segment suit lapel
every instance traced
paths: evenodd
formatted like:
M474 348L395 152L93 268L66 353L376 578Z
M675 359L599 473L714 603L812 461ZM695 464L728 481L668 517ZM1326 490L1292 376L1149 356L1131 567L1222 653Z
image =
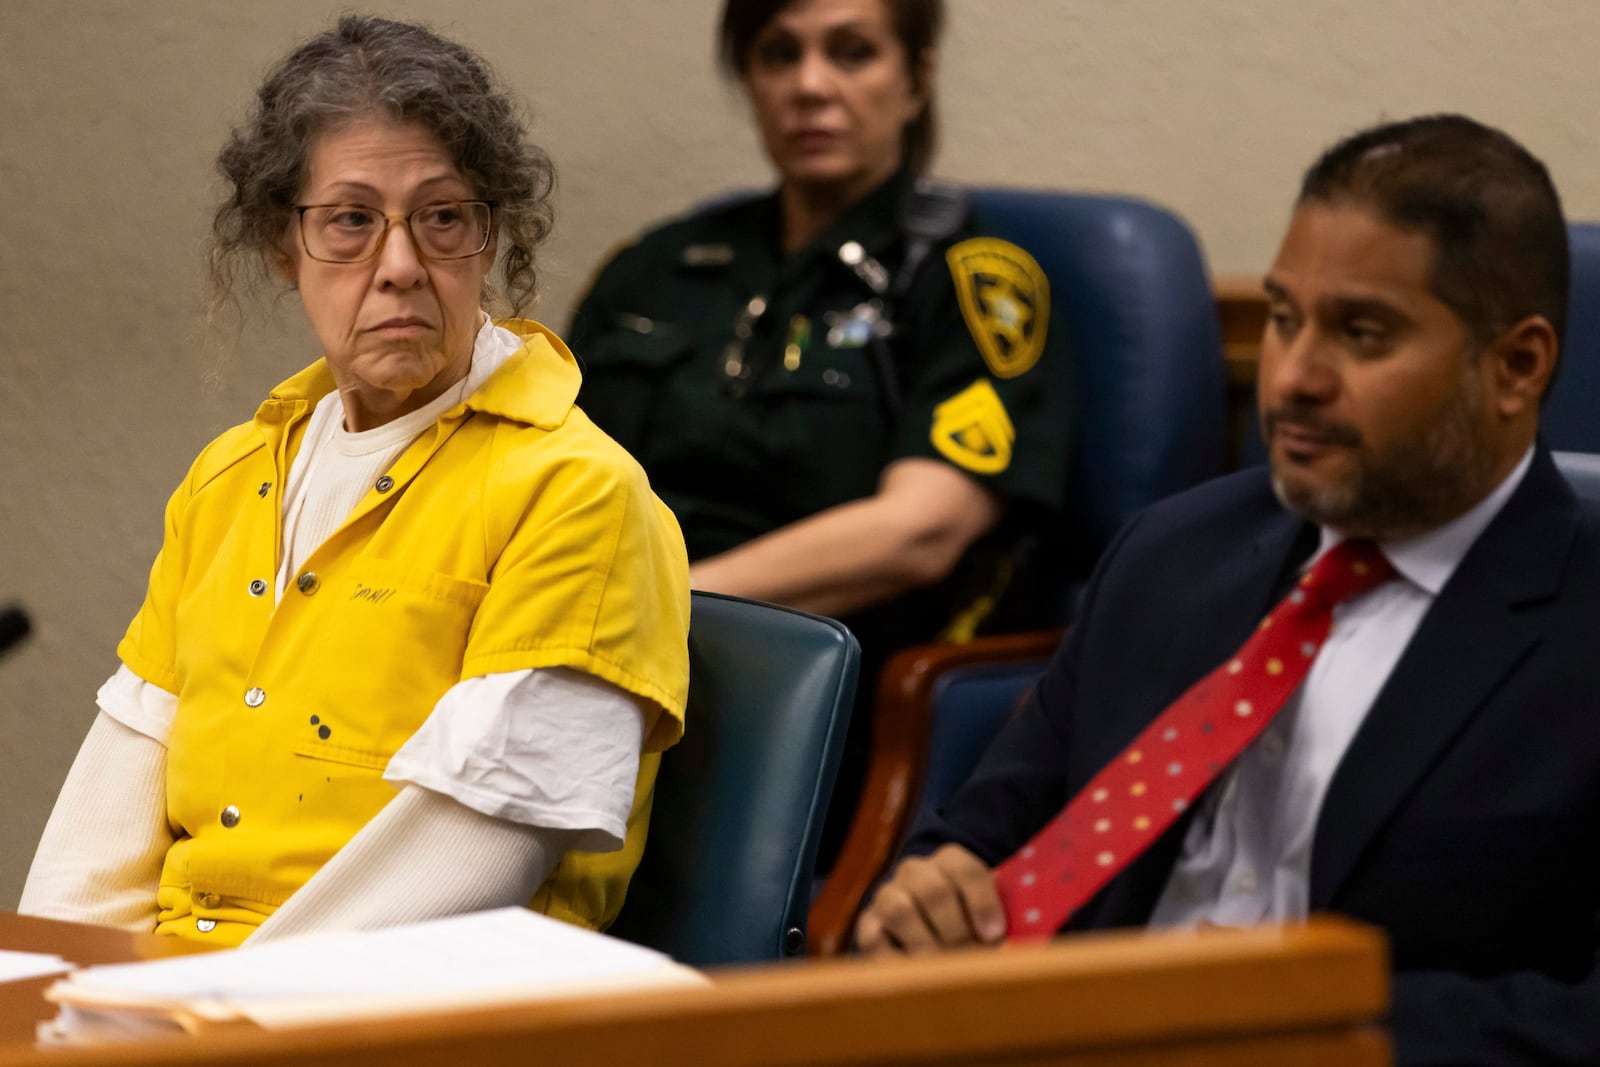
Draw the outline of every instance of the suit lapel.
M1310 904L1313 909L1327 908L1375 835L1458 734L1538 644L1538 632L1520 613L1522 607L1555 596L1578 520L1574 498L1544 449L1540 448L1521 486L1476 542L1434 602L1367 715L1333 777L1320 814L1312 854Z

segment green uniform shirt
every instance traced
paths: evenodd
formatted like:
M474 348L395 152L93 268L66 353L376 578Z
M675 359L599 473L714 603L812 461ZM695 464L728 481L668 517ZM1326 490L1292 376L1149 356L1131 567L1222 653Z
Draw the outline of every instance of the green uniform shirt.
M1066 357L1049 322L1048 284L1025 251L963 228L933 247L894 306L874 285L898 273L908 245L896 217L912 181L902 173L874 191L808 246L785 258L779 248L780 220L776 195L744 200L665 225L619 253L604 268L576 314L568 337L586 371L579 402L586 413L641 461L655 490L679 517L692 559L709 557L829 507L874 494L884 467L902 457L925 457L952 464L1008 502L1008 523L990 544L1014 539L1019 526L1043 523L1060 508L1067 476L1070 406ZM916 625L897 627L891 644L933 637L970 596L966 592L915 608ZM897 412L886 398L882 361L892 361L901 402ZM863 255L840 254L852 242ZM875 356L874 335L887 341Z

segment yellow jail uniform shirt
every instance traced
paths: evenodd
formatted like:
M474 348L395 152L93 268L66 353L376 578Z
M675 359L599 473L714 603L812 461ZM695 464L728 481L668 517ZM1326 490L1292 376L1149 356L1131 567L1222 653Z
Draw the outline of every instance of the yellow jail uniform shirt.
M334 382L321 360L279 385L250 421L223 434L204 449L167 507L164 541L142 605L117 651L134 674L178 696L167 764L167 817L176 838L160 875L158 931L194 936L204 921L211 941L240 942L305 882L395 794L381 776L388 759L424 721L441 695L463 677L563 666L589 672L660 707L645 747L624 847L615 853L569 852L534 898L535 909L595 929L613 919L642 852L659 752L681 737L687 686L688 576L682 535L635 462L573 406L581 375L564 343L535 322L508 321L525 343L488 381L413 442L331 537L311 554L275 609L269 588L281 553L281 489L312 409Z

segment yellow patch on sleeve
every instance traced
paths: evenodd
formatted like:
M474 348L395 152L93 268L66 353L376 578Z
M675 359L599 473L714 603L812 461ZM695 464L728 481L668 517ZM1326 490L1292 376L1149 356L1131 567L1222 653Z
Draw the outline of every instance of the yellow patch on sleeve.
M1019 376L1034 367L1043 352L1049 316L1049 281L1033 257L1016 245L997 238L968 239L950 248L946 255L964 319L991 373L1003 379Z
M991 474L1003 471L1010 465L1015 437L1014 426L990 380L980 378L967 388L935 407L930 440L939 453L958 466L976 473Z

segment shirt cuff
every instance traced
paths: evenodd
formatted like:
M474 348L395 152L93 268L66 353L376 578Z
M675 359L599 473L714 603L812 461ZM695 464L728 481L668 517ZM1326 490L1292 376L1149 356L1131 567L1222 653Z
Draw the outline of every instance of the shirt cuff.
M125 665L119 665L118 670L100 687L96 697L98 707L110 718L124 726L167 747L177 706L177 696L141 678Z
M394 784L411 783L447 796L479 813L527 825L575 831L574 848L590 852L616 850L623 842L642 750L648 702L592 675L565 667L487 674L462 681L446 692L424 723L390 760L383 777Z

